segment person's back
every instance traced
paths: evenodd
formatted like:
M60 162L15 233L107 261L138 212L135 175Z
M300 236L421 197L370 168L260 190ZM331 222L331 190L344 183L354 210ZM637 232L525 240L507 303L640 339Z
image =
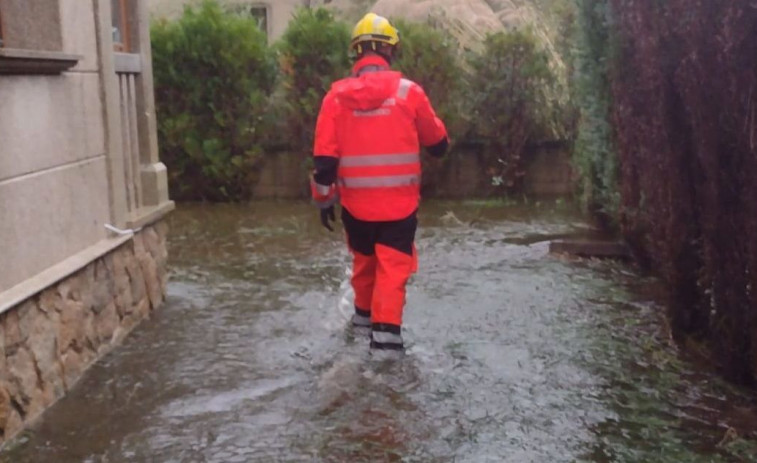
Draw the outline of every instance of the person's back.
M314 152L315 169L311 185L314 199L321 209L321 222L331 231L329 219L334 220L334 204L341 200L342 216L350 248L354 257L352 283L355 293L355 313L352 323L358 326L370 326L372 330L371 347L385 349L402 349L401 325L406 282L417 266L414 238L417 225L416 213L419 205L421 177L420 148L424 145L432 155L443 156L448 144L447 133L443 123L436 115L422 88L388 67L399 38L398 33L385 18L370 13L358 23L353 34L353 46L358 56L352 76L336 82L324 99L317 122Z
M446 139L446 132L443 125L436 117L422 88L397 72L389 70L388 64L381 56L369 55L356 62L354 76L336 82L325 99L318 125L315 154L337 151L339 160L338 186L342 204L356 217L362 220L377 221L397 220L409 216L418 206L421 176L420 153L421 145L430 146ZM323 135L333 133L334 139Z

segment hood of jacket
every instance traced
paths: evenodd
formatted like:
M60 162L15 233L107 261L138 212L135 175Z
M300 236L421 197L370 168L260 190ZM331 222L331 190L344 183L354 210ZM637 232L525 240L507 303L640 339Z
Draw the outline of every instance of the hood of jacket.
M353 70L358 76L340 80L333 85L332 89L339 102L350 109L363 110L371 110L379 108L388 99L396 95L402 76L400 72L388 70L372 71L360 73L361 69L367 66L379 66L388 68L388 64L383 59L376 57L367 57L357 62Z

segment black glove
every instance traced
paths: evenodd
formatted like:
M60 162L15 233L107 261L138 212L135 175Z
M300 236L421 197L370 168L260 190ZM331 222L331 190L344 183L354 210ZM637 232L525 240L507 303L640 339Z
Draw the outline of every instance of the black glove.
M330 222L336 222L335 213L335 209L334 204L330 206L320 210L320 216L322 225L330 231L334 231L333 227L331 226Z
M436 158L442 158L447 151L449 147L449 141L448 137L446 137L438 143L434 145L427 147L427 151L428 151L430 155Z

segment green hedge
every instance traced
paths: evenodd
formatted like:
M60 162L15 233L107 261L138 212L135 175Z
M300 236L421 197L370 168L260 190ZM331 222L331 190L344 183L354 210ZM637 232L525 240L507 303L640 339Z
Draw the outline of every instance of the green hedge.
M572 65L575 67L573 90L576 104L580 110L574 154L574 161L581 177L581 194L583 202L587 209L597 215L607 225L615 227L618 220L620 197L618 182L619 174L619 165L611 118L612 101L610 75L614 50L612 37L610 4L608 0L578 0L575 27L575 45Z
M271 124L267 95L273 90L276 77L276 67L264 33L258 29L256 19L225 13L216 3L207 2L197 9L188 8L177 22L160 21L154 24L151 29L158 128L162 159L169 167L171 195L177 199L227 200L248 197L250 182Z
M414 23L396 19L393 23L401 32L401 44L393 66L423 87L433 104L440 118L442 118L452 133L460 133L465 128L461 110L463 105L462 92L464 77L463 70L459 63L456 44L441 32L421 23Z
M555 81L550 69L548 56L539 47L536 39L529 30L489 35L485 40L482 54L473 56L468 60L472 71L466 91L466 100L469 105L470 137L482 145L487 165L487 172L497 190L510 193L519 189L524 173L524 158L527 146L541 138L547 138L549 122L550 106L546 91Z
M282 97L276 106L282 111L282 120L287 123L284 133L293 148L304 153L309 153L312 148L314 129L321 102L333 82L348 75L350 68L350 63L347 51L350 41L350 32L346 24L337 21L330 11L323 9L303 9L298 10L276 48L280 54L281 85Z
M451 136L453 144L459 141L461 133L465 130L466 124L462 109L463 103L462 95L464 75L457 56L456 44L439 31L420 23L413 23L401 20L391 20L401 33L402 42L395 58L394 67L423 87L439 116L444 121ZM445 165L444 161L433 160L426 156L422 157L424 175L422 176L424 194L432 194L434 188L441 183Z
M255 19L224 10L214 1L208 0L197 9L188 8L176 22L159 21L151 26L159 139L164 162L168 165L171 194L177 200L242 200L250 198L257 169L264 153L286 149L300 152L309 160L315 123L322 98L335 80L349 75L349 27L324 9L298 9L281 40L269 46ZM544 97L544 87L553 83L545 52L539 49L535 37L525 30L498 34L487 38L484 55L459 56L457 44L429 25L395 21L402 34L401 50L394 66L422 85L448 127L454 143L477 143L483 146L491 159L491 168L481 175L499 183L498 191L509 191L516 187L522 171L524 146L545 136L550 103ZM434 180L434 169L429 168L424 181Z

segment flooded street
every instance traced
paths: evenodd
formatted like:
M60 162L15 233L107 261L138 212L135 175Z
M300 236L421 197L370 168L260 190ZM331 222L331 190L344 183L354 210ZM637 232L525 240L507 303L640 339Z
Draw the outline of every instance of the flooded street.
M166 306L84 376L73 392L48 411L41 422L0 455L2 463L133 462L739 462L756 461L755 399L682 358L670 343L651 280L639 277L629 266L605 261L572 260L547 254L551 237L587 233L588 225L567 206L553 203L527 207L483 202L429 202L423 206L418 242L420 269L409 285L404 337L408 350L403 358L371 355L367 334L347 327L352 312L348 257L341 234L323 231L310 204L269 202L244 205L181 205L170 219L171 278Z

